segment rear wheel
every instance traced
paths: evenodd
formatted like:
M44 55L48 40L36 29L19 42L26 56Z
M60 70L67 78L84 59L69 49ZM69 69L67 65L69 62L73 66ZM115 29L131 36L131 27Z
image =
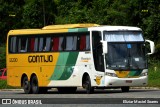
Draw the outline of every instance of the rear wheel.
M93 93L94 91L94 87L91 87L91 83L89 75L88 77L87 75L83 83L83 87L86 89L86 93L89 94Z
M33 76L31 79L31 85L32 93L34 94L38 94L40 91L40 89L38 85L38 81L37 76Z
M129 88L131 87L127 86L124 86L126 87L121 87L122 92L129 92Z
M30 82L28 80L27 76L25 76L22 81L22 86L24 90L24 91L26 94L30 94L31 93L31 89Z

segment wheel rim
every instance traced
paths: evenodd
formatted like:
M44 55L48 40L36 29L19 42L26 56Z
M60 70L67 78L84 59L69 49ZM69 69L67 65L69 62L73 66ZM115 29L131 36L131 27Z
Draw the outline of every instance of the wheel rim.
M85 84L86 88L86 92L88 93L92 92L90 91L91 89L90 83L89 76L86 80Z
M90 87L89 85L89 81L86 81L86 90L88 91Z
M30 94L30 85L28 80L27 77L24 77L23 82L23 86L24 92L28 94L29 92Z
M33 76L31 79L31 86L32 92L33 94L37 94L40 93L40 89L38 85L38 80L36 76Z
M29 89L28 82L29 81L24 81L24 89L28 90Z

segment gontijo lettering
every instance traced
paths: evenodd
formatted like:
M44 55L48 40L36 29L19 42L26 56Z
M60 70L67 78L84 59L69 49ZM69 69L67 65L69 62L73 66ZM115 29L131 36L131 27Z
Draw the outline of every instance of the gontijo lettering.
M28 61L29 63L33 63L46 62L53 62L53 56L51 55L46 55L48 56L42 55L32 55L28 56Z

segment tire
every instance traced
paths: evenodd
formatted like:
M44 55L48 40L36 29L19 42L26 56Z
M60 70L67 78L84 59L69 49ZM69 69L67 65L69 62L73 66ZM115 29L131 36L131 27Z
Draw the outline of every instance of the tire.
M40 93L40 89L38 85L38 81L37 76L33 76L31 79L31 86L32 92L33 94L37 94Z
M22 86L24 90L25 94L31 94L32 93L31 88L30 82L28 80L27 76L25 76L22 81Z
M77 87L59 87L57 88L59 93L63 94L64 93L75 93L77 89Z
M84 88L86 89L86 93L89 94L95 93L94 92L94 87L91 87L91 83L89 75L88 77L87 75L83 84Z
M129 88L131 87L126 86L125 87L121 87L122 92L129 92Z

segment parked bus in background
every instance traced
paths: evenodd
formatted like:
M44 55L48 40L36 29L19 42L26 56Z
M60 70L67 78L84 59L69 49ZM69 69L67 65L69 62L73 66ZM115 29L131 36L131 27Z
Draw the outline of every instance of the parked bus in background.
M25 93L31 93L35 94L45 92L50 88L57 88L60 93L65 92L75 92L77 89L77 87L81 87L85 88L87 93L93 93L95 88L113 88L118 87L122 89L122 92L128 92L130 86L145 86L147 83L148 75L147 54L145 48L145 42L149 42L151 51L148 55L154 53L154 44L152 41L144 39L141 29L137 27L117 26L102 26L95 24L69 24L65 25L52 25L46 26L41 29L27 29L13 30L9 31L7 41L7 50L6 54L7 64L7 80L8 85L15 86L19 86L23 87Z

